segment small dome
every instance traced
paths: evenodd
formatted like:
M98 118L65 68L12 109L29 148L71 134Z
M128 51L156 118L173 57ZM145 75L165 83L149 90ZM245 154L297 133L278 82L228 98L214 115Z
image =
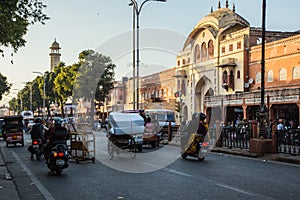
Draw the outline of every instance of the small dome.
M55 41L57 40L55 39L51 46L53 48L59 48L59 43Z

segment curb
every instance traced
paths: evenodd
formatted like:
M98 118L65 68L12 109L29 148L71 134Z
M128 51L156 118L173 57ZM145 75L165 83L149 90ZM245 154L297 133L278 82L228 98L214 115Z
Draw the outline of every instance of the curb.
M7 168L6 164L3 158L3 150L1 145L0 147L0 187L1 199L6 200L8 200L12 199L16 200L20 199L18 195L18 192L15 185L13 178L9 172Z

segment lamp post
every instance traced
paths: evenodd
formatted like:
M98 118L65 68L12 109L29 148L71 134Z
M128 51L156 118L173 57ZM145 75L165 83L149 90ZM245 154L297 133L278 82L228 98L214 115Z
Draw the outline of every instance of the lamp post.
M133 6L133 12L135 13L136 19L136 88L137 86L136 93L137 93L134 97L134 99L136 95L136 100L137 105L136 107L138 111L139 109L139 61L140 63L139 54L139 16L141 12L143 5L145 5L145 3L151 1L161 2L165 2L168 0L145 0L141 3L140 7L138 4L136 0L129 0L132 2L128 5L131 6ZM135 68L135 56L133 56L133 65ZM135 24L133 24L134 29L134 33L132 34L135 34ZM133 47L134 51L133 51L135 54L135 46ZM133 45L135 45L135 41L134 39ZM135 82L134 78L133 81ZM135 23L135 21L132 22Z
M20 112L23 110L22 105L22 97L21 93L19 89L12 89L16 91L17 91L17 96L19 96L20 100Z
M266 12L266 0L263 0L262 5L262 40L261 47L262 45L261 62L261 95L260 114L260 131L259 129L260 134L258 135L265 137L266 135L265 121L266 117L266 112L267 112L265 104L265 30Z
M32 111L32 82L21 82L27 84L28 84L30 92L30 98L29 96L30 102L30 111Z
M44 81L43 88L43 119L45 119L45 86L46 84L45 79L45 75L41 72L35 71L32 73L40 74L43 78L43 83Z

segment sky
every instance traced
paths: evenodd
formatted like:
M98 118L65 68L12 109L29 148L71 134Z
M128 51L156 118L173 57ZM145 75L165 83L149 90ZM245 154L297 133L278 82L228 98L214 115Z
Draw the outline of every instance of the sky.
M68 66L78 62L78 54L84 50L92 49L110 57L117 66L116 70L116 80L120 80L124 76L132 77L132 7L129 6L130 0L43 0L47 7L44 11L51 19L46 21L46 25L37 24L30 26L25 38L27 42L25 47L20 48L17 53L11 56L12 49L5 49L5 56L0 58L0 73L8 78L8 82L13 84L11 93L8 98L16 95L17 90L25 86L24 82L32 81L37 75L31 72L36 71L43 73L50 70L49 48L55 39L60 45L61 60ZM139 15L140 35L140 76L174 67L176 63L176 56L182 49L184 43L189 34L201 19L210 13L211 6L215 12L218 6L218 0L167 0L167 2L148 2L144 4ZM267 0L266 17L266 30L295 31L300 30L300 13L298 9L300 5L300 0ZM236 12L248 21L251 27L261 27L262 21L262 0L229 0L229 9L235 4ZM221 7L225 7L226 0L221 0ZM136 0L139 6L144 1Z

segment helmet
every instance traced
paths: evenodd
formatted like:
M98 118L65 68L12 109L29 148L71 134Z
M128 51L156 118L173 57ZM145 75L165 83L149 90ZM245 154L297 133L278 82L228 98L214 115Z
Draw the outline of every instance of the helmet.
M41 117L40 119L39 117L35 119L34 122L37 123L41 123L42 122Z
M54 121L54 125L57 126L61 126L62 124L62 119L60 118L55 118Z
M199 113L195 112L192 114L192 120L197 120L199 115Z
M206 119L206 115L205 114L201 112L199 118L201 120L205 120Z

